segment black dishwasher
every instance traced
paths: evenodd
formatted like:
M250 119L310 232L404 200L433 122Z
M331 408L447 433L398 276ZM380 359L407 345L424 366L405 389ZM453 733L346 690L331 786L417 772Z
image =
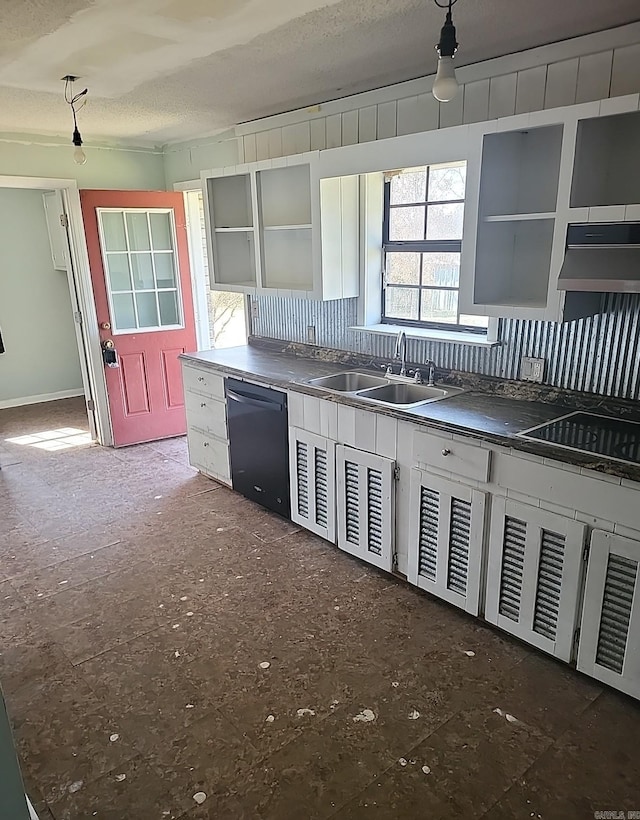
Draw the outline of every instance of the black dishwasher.
M232 485L237 492L286 518L290 518L287 396L282 392L229 378L224 380L227 401Z

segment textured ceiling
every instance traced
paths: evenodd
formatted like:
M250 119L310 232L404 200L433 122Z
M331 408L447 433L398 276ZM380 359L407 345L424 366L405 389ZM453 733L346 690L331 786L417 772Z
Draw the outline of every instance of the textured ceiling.
M2 0L0 7L0 132L68 135L71 117L63 101L61 77L69 72L83 77L77 87L89 86L89 102L80 115L81 130L88 141L101 139L156 144L210 134L240 122L431 73L436 63L434 47L445 13L428 0L168 0ZM636 0L462 0L453 10L461 46L456 61L462 65L638 20L640 7Z

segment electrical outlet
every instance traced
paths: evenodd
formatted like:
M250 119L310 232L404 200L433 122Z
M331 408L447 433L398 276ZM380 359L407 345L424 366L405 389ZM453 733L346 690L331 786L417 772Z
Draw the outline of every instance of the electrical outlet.
M522 380L540 383L542 383L544 378L544 372L545 360L542 358L522 357L521 362L521 366L520 377Z
M307 343L316 345L316 328L313 324L307 327Z

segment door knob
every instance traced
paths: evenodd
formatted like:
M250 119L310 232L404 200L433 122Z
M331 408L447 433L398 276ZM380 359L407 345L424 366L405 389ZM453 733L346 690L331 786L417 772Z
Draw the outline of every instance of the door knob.
M104 364L109 367L114 368L119 367L114 342L110 338L101 342L102 353Z

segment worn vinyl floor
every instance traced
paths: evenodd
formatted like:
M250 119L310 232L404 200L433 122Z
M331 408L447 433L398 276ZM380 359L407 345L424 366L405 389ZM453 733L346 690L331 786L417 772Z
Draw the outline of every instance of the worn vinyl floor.
M190 470L183 439L113 451L83 444L77 430L86 430L82 401L65 401L0 413L0 674L29 791L43 820L132 820L260 818L264 820L442 818L592 818L594 811L640 810L640 706L397 580L376 571Z

